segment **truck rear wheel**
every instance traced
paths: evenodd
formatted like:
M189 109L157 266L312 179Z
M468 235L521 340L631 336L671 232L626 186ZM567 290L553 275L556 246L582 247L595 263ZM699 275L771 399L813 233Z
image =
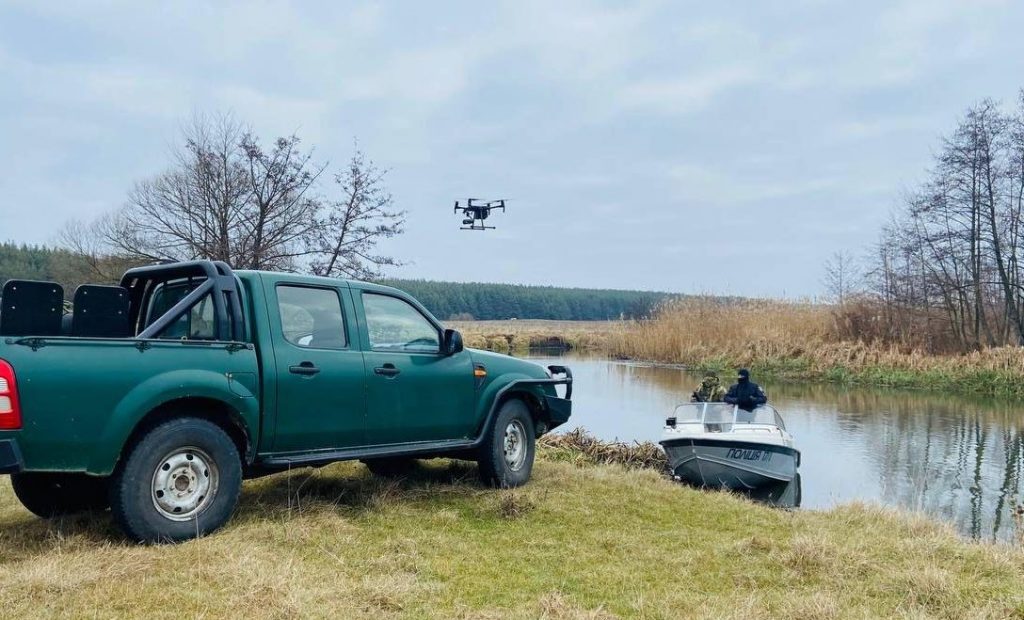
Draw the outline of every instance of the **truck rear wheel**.
M241 460L235 444L223 430L211 422L195 418L177 418L159 425L148 432L133 446L121 466L112 479L110 494L111 509L115 520L130 538L143 542L179 542L207 534L221 527L232 515L240 493L242 476Z
M17 497L26 509L38 516L46 518L88 511L103 511L109 506L108 495L108 479L76 473L25 472L12 474L11 479L13 489Z
M502 488L516 487L526 483L530 478L535 455L535 434L533 420L529 409L521 400L513 399L505 402L501 407L496 417L495 422L485 438L478 456L479 470L482 481L492 486Z

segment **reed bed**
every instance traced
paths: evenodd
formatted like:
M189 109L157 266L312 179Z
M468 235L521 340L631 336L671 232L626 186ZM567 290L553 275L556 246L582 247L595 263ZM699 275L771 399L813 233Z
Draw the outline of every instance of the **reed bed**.
M999 396L1024 397L1024 347L990 348L963 354L930 354L909 346L845 338L831 306L818 304L764 300L740 300L706 297L682 299L665 305L653 319L641 321L470 321L453 323L463 332L467 346L508 353L521 353L542 347L595 353L616 358L680 365L699 370L729 371L745 366L765 377L899 387L939 389Z
M829 332L830 317L827 310L810 304L787 304L769 301L729 301L712 298L688 298L666 305L653 320L633 322L609 339L609 351L620 356L655 361L690 364L717 359L746 362L753 365L771 360L800 358L825 341Z
M767 301L725 302L712 298L694 298L666 305L655 319L633 323L609 335L606 344L607 352L615 357L685 365L696 368L721 370L747 366L762 374L791 378L910 387L935 387L999 395L1024 396L1024 349L1017 347L991 348L965 354L934 355L885 343L843 340L838 337L832 307L814 304Z
M566 433L545 435L539 442L546 455L554 459L588 465L595 464L605 465L610 464L621 465L629 469L649 469L662 472L667 469L667 459L663 450L653 442L631 442L603 441L590 434L584 428L580 427Z
M606 349L610 338L627 326L621 321L562 321L540 320L506 320L502 321L455 321L450 324L462 332L466 346L506 353L522 352L537 348L589 351L602 351Z

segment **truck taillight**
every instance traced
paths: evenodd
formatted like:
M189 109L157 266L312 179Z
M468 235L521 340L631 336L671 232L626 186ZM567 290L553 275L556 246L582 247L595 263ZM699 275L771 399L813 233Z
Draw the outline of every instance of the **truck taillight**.
M0 359L0 430L11 430L20 429L22 425L21 412L18 397L16 380L13 368L8 362Z

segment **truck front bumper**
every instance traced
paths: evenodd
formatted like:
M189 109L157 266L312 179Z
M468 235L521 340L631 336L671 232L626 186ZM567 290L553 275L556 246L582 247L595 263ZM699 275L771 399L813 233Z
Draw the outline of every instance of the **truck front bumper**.
M8 474L22 471L24 465L19 447L14 439L0 440L0 474Z
M547 410L551 421L551 429L566 423L571 415L572 402L568 399L547 396L545 397Z
M548 382L554 385L565 385L565 397L551 396L545 396L547 410L552 429L568 421L571 415L572 405L571 401L573 384L573 378L571 370L567 366L552 365L547 367L553 378Z

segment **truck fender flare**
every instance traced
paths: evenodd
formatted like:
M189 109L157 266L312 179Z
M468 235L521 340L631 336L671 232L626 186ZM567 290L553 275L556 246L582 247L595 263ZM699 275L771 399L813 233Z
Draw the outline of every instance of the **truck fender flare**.
M190 398L202 398L219 402L238 413L243 423L243 430L250 438L250 443L255 444L255 432L259 427L259 406L256 398L239 394L240 386L228 379L227 375L211 371L189 369L165 372L150 378L136 386L118 403L101 432L88 461L87 472L96 475L110 475L121 456L126 443L139 424L150 412L173 401Z
M474 446L480 445L492 428L500 407L510 396L517 392L529 394L535 398L544 412L547 413L547 401L548 395L543 391L542 386L549 385L567 385L566 400L571 399L572 389L572 374L567 368L559 366L553 366L548 369L565 374L564 378L553 378L539 379L520 376L511 380L495 390L493 398L489 400L490 406L481 426L478 434L474 441ZM485 397L484 402L489 402Z

